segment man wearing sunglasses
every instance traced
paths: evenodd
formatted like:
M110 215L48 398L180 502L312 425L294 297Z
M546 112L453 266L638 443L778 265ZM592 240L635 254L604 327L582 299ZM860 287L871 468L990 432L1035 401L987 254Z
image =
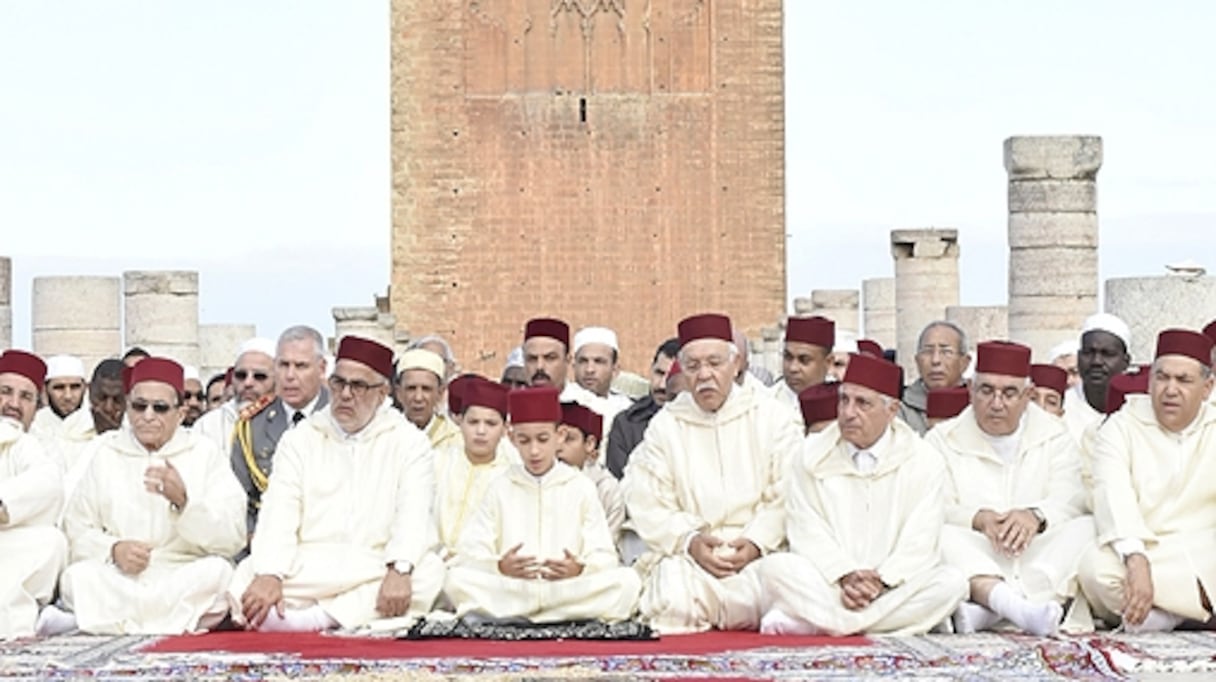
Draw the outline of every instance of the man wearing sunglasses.
M231 379L236 391L233 398L205 414L195 423L194 430L217 445L223 453L231 452L235 436L235 426L244 409L254 413L269 405L275 394L274 356L276 355L276 345L274 341L260 336L246 341L239 347Z
M36 355L16 350L9 350L0 355L0 503L0 640L33 635L40 608L51 601L59 574L67 559L67 542L55 526L62 500L62 489L58 468L37 438L26 433L36 408L38 391L44 380L46 365Z
M191 428L206 410L206 395L203 388L199 371L196 367L185 365L184 370L184 383L183 402L184 412L182 425Z
M240 563L229 591L235 622L261 631L317 631L335 628L380 630L406 628L412 619L428 612L442 585L445 571L438 553L437 528L432 516L435 483L431 448L425 435L402 416L388 399L393 377L393 353L388 347L363 337L345 336L339 344L334 371L329 380L331 404L282 437L275 455L275 472L264 495L250 557Z
M43 629L48 634L76 625L83 631L98 634L177 634L215 627L228 612L224 593L233 571L228 558L246 543L243 516L245 498L223 455L208 441L182 426L183 369L169 358L147 357L131 368L128 378L127 422L120 430L97 441L89 463L64 515L64 527L71 543L73 562L62 575L60 586L64 606L71 614L56 610L55 626Z

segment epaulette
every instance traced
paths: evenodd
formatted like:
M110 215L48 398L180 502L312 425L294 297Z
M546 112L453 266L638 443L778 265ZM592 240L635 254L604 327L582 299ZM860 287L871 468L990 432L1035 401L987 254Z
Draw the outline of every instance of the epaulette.
M238 421L248 421L261 412L275 400L276 396L273 394L267 394L242 409L239 414Z

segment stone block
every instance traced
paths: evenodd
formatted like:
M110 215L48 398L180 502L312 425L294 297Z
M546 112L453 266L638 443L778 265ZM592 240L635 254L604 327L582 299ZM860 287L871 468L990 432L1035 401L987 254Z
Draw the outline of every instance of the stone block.
M1010 213L1058 212L1091 213L1096 211L1097 203L1096 181L1090 180L1023 180L1008 183L1008 209Z
M12 299L12 262L10 257L0 257L0 306L7 306L11 305Z
M1008 309L1009 338L1023 343L1026 333L1038 330L1053 331L1057 334L1055 344L1061 339L1079 335L1079 331L1085 318L1098 311L1097 296L1022 296L1010 299Z
M34 331L60 329L118 331L121 326L121 309L120 280L115 277L69 276L65 277L34 277L32 287L31 323Z
M868 309L874 309L895 308L895 279L890 277L865 279L862 283L862 298L864 307Z
M198 301L195 295L142 295L126 295L124 320L125 340L127 345L191 345L197 348L199 342Z
M1007 138L1004 143L1004 165L1010 180L1075 179L1094 179L1103 162L1103 150L1102 139L1097 136L1026 136Z
M811 315L814 308L813 306L812 299L808 297L796 297L793 301L793 305L794 315L798 316Z
M12 347L12 313L11 306L7 305L0 305L0 350L4 350Z
M198 273L194 271L125 271L123 275L123 290L126 295L197 295L199 291L199 280Z
M1008 338L1008 315L1006 306L948 306L945 312L946 319L962 328L967 334L972 347L977 343L987 340L1004 340Z
M69 354L79 356L85 364L86 372L91 374L92 370L100 360L119 356L122 351L122 339L119 329L115 328L110 330L86 329L40 328L35 327L32 333L33 352L45 357L58 354Z
M1011 249L1009 253L1008 290L1010 300L1023 296L1048 296L1071 295L1096 297L1098 288L1098 263L1097 252L1093 249L1058 247L1051 248Z
M958 258L958 231L954 229L924 228L926 229L904 229L892 230L890 234L892 254L897 261L908 259Z
M218 372L224 370L236 361L238 348L247 340L256 336L256 326L251 324L200 324L198 330L200 367Z
M814 310L829 309L858 308L861 293L857 290L845 290L841 289L825 290L812 290L811 299Z
M1156 335L1165 328L1178 327L1200 330L1209 322L1216 318L1216 278L1210 277L1191 278L1176 276L1124 278L1108 279L1105 284L1105 310L1125 320L1131 329L1131 345L1129 349L1135 362L1149 362L1155 353Z
M1097 213L1011 213L1008 217L1008 242L1010 248L1067 247L1076 247L1096 250L1099 243L1099 225Z

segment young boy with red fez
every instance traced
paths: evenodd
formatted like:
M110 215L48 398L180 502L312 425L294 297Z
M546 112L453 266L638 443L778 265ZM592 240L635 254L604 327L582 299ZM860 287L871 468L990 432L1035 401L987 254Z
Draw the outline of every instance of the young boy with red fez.
M839 390L839 384L834 382L820 384L808 387L799 394L799 401L806 435L822 432L835 422L838 414Z
M946 619L966 593L963 573L942 563L938 543L944 517L943 493L948 475L939 455L897 416L901 384L899 367L881 359L857 353L850 359L841 386L837 421L817 436L806 439L789 470L785 519L790 552L771 554L760 561L760 581L764 593L761 632L768 634L815 634L846 635L858 633L923 634Z
M926 422L930 430L940 422L954 418L963 412L970 403L971 399L970 389L964 386L930 389L926 395Z
M435 450L436 504L436 518L445 561L454 556L462 534L479 507L491 482L508 469L515 459L500 444L505 434L509 388L479 376L474 376L462 382L461 405L463 416L460 423L461 439L457 439L457 446Z
M556 387L541 387L515 390L509 394L510 435L523 460L491 484L482 505L461 539L444 588L460 616L475 620L545 623L597 619L610 622L628 619L634 612L641 581L632 569L621 567L594 484L586 476L556 461L562 415Z
M1066 370L1055 365L1041 364L1032 364L1030 370L1030 377L1034 390L1033 401L1043 410L1058 417L1063 417L1064 411L1064 396L1068 387L1068 374Z
M1171 630L1186 621L1212 623L1212 594L1216 587L1216 543L1212 542L1216 519L1216 495L1212 494L1216 471L1216 457L1212 457L1212 445L1216 440L1216 410L1208 402L1214 385L1211 370L1212 339L1191 330L1169 329L1159 334L1147 396L1128 395L1124 406L1097 430L1093 459L1094 510L1098 531L1097 543L1083 555L1079 578L1083 589L1097 615L1113 625L1119 621L1127 632Z
M595 484L608 524L614 546L620 547L621 533L626 517L624 503L617 479L596 462L599 455L599 442L602 432L603 418L593 410L579 403L563 402L562 407L562 425L557 454L558 459L587 475Z

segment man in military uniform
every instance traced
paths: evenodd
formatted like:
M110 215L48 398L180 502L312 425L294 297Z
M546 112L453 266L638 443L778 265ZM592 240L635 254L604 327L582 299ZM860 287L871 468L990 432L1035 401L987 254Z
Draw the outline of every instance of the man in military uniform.
M323 339L319 332L307 326L293 326L283 332L277 341L274 371L277 394L267 394L245 407L237 420L231 455L231 462L234 473L246 492L248 500L246 519L248 534L252 541L262 495L268 484L274 452L282 435L329 403L329 393L323 386L326 370ZM249 552L247 547L237 558L242 558Z

